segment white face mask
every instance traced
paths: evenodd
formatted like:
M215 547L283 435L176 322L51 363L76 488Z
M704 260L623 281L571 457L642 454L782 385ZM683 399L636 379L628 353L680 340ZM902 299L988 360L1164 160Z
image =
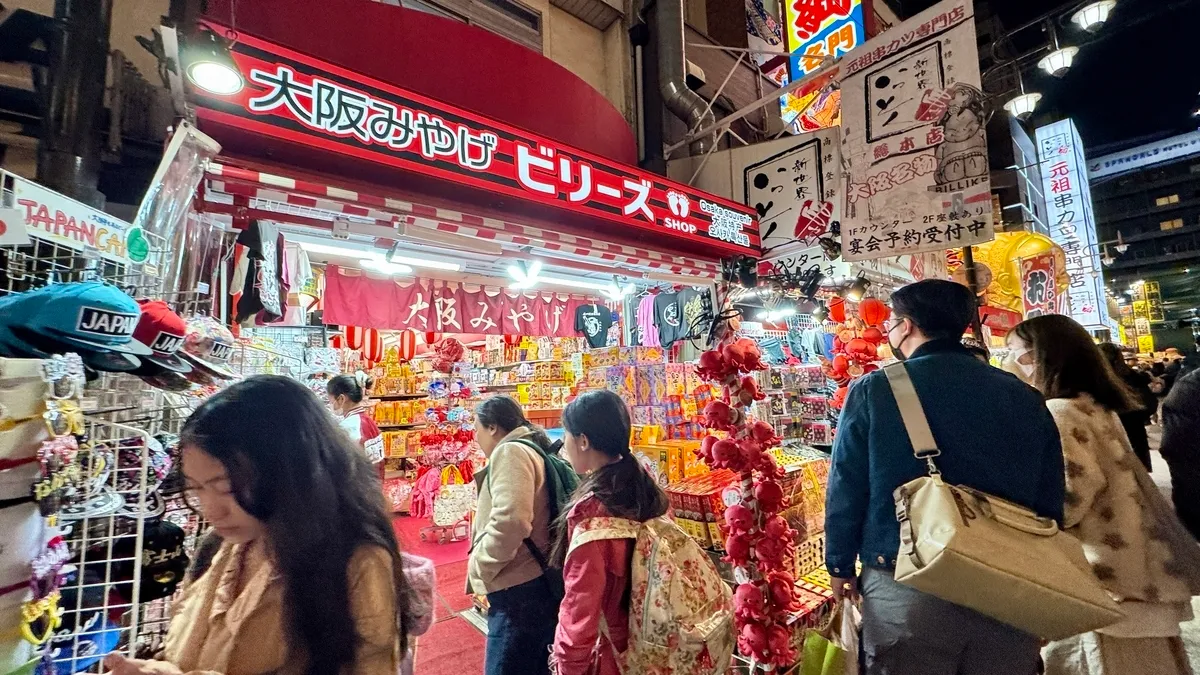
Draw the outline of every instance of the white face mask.
M1024 382L1029 383L1033 382L1034 374L1036 367L1032 363L1028 364L1021 362L1025 355L1031 354L1032 350L1028 348L1010 350L1002 365L1004 370L1015 375ZM1032 357L1028 360L1032 361Z

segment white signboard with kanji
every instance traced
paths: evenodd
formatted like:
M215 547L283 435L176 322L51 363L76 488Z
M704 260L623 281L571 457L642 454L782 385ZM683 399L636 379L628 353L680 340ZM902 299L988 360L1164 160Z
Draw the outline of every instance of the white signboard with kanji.
M1068 296L1070 300L1070 316L1085 327L1094 330L1108 329L1110 322L1103 286L1102 267L1097 239L1083 145L1072 120L1068 119L1037 128L1036 136L1051 239L1063 249L1066 259L1066 270L1070 278Z
M847 195L841 230L843 258L852 261L958 248L994 239L985 128L988 112L980 82L972 4L967 0L948 0L887 31L846 56L841 64L842 118L842 154L848 166Z

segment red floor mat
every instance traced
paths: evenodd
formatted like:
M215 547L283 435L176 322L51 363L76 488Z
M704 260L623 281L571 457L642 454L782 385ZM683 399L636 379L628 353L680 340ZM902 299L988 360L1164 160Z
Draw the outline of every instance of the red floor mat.
M435 623L427 633L419 638L415 673L421 675L463 675L483 672L485 643L487 639L478 630L459 617Z
M466 583L466 561L439 566L436 570L437 576L437 591L443 602L443 606L454 612L464 611L472 606L472 598L465 593Z
M407 516L395 516L393 520L393 527L400 541L401 549L405 552L432 560L435 566L465 561L468 556L470 545L468 540L452 543L440 544L435 541L420 541L420 530L431 525L431 520L427 518L414 518Z

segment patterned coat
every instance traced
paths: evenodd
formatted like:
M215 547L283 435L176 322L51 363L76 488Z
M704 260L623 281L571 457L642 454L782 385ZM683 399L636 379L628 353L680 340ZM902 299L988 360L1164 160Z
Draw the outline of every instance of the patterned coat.
M1049 400L1047 405L1060 431L1065 463L1066 487L1064 529L1079 539L1098 579L1117 602L1130 600L1155 603L1188 603L1191 596L1184 572L1172 557L1164 525L1158 519L1134 472L1145 470L1134 454L1117 414L1099 405L1088 394L1076 398Z

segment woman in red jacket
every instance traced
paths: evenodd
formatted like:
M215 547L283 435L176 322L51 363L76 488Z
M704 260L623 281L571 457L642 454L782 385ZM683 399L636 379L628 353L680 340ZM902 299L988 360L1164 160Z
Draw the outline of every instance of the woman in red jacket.
M561 604L552 658L557 664L557 675L621 675L617 656L627 648L630 593L630 567L634 543L632 539L594 540L568 550L573 529L584 519L607 516L625 518L642 522L666 514L669 505L666 495L632 455L629 447L631 424L624 400L607 390L586 392L567 406L562 415L564 430L563 454L583 478L564 517L559 520L553 561L563 569L565 596Z

